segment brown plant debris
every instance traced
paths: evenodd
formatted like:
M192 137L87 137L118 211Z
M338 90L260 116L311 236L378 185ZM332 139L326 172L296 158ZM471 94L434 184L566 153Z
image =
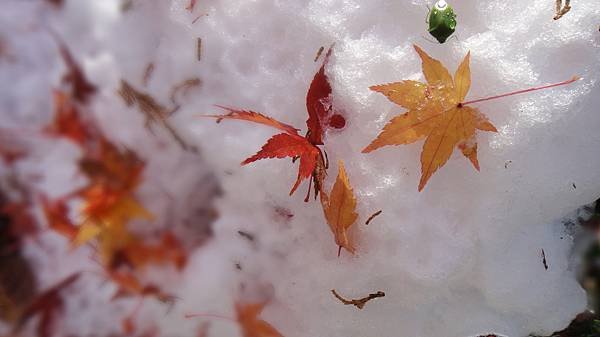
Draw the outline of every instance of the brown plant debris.
M200 78L193 78L187 79L173 87L170 93L170 100L175 107L177 111L181 105L181 104L177 102L177 95L184 95L192 88L201 86L202 82Z
M150 95L137 90L130 85L127 81L121 79L121 87L118 92L119 94L125 102L127 106L137 105L139 109L146 117L146 127L150 129L154 123L158 123L170 133L172 137L184 150L192 152L197 152L197 150L194 146L190 145L180 136L176 130L168 121L168 117L170 116L179 109L179 105L175 105L175 108L168 109L159 103Z
M541 249L541 252L542 262L546 271L547 270L549 269L544 249Z
M144 71L143 79L142 80L143 86L147 86L150 79L151 78L154 71L155 67L154 63L150 62L146 67Z
M318 60L324 49L324 46L321 46L318 51L314 59L314 63L315 62Z
M197 56L197 60L200 61L201 61L202 51L202 40L201 38L197 38L197 49L196 47L197 53L196 51Z
M373 299L381 297L385 297L385 293L382 291L377 291L376 293L372 293L365 297L360 299L356 299L348 300L342 297L337 293L335 289L332 289L331 291L333 295L345 305L353 305L357 307L359 309L363 309L367 302Z
M570 4L570 0L565 0L565 3L563 7L562 4L562 0L556 0L556 14L553 19L556 20L560 19L563 16L570 11L571 7Z
M255 242L256 239L254 235L244 231L240 230L238 230L237 233L242 237L246 239L251 242Z
M380 210L374 213L366 220L365 225L369 225L372 220L376 217L382 213L382 210Z

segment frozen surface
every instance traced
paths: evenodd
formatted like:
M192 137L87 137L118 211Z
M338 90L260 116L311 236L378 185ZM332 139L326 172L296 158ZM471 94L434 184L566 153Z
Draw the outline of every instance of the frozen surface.
M202 207L215 189L208 176L216 176L224 195L216 202L220 217L213 225L214 238L195 250L183 275L156 272L154 276L181 298L171 311L149 299L140 314L139 326L158 325L161 336L193 336L200 320L183 319L186 312L214 313L234 317L233 303L241 299L270 301L262 316L286 336L365 336L466 337L490 332L517 337L561 330L586 306L585 294L576 281L570 263L571 240L559 220L580 206L596 199L600 190L600 92L598 88L600 65L599 0L576 1L563 19L552 21L554 1L454 1L458 22L457 36L442 46L425 41L426 1L368 0L318 0L308 1L254 0L200 0L192 14L185 9L188 0L134 0L126 12L117 0L67 0L61 10L45 1L4 0L0 6L0 100L1 126L31 128L44 125L52 116L50 89L57 87L64 68L48 30L62 36L91 79L101 90L89 107L110 136L136 150L150 163L141 194L149 208L163 218L156 223L185 222L186 213ZM411 46L415 42L453 71L467 51L471 51L472 88L468 97L475 98L566 79L576 74L584 79L568 87L477 104L499 130L498 134L478 133L480 174L457 152L421 192L417 192L421 143L396 147L386 147L367 155L360 153L391 117L403 111L382 96L370 91L368 86L405 79L422 79L419 59ZM342 159L359 199L358 252L354 257L342 252L340 259L318 202L303 203L304 184L292 198L287 195L297 173L287 160L264 160L242 168L238 163L258 150L273 131L235 120L217 125L196 115L218 112L213 103L260 111L305 130L305 95L310 81L321 64L312 61L318 48L336 43L328 72L333 85L334 103L345 111L346 129L328 133L325 147L332 162ZM124 105L117 93L121 77L141 88L145 67L152 62L156 68L145 89L162 102L168 102L170 87L190 77L200 77L203 86L185 96L181 110L171 118L180 133L201 149L199 156L184 153L160 131L154 136L144 129L141 113ZM79 336L106 335L119 330L118 322L126 310L108 302L111 286L99 287L93 276L87 276L79 299L70 300L63 328ZM31 244L27 254L35 259L48 284L88 264L89 251L68 252L62 240L50 233L42 236L43 246ZM74 170L73 148L59 142L22 165L24 170L44 172L43 188L58 194L74 182L67 173ZM347 297L358 298L381 289L387 296L370 302L361 312L334 299L329 290L334 288ZM207 319L211 324L209 336L238 336L238 327L227 320ZM384 212L367 227L363 221L378 208ZM202 60L196 60L196 38L202 38ZM256 236L253 244L238 234L240 230ZM543 269L541 249L546 253L549 269ZM331 167L328 185L338 168Z

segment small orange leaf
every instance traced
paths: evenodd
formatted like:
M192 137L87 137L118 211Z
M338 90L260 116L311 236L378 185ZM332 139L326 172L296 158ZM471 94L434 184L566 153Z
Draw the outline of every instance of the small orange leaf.
M423 71L427 84L411 81L406 81L370 87L371 89L385 95L393 102L410 110L392 119L374 141L364 149L363 153L370 152L383 146L407 144L425 138L421 159L421 178L418 189L421 191L431 176L448 161L455 147L460 149L465 157L469 159L475 168L479 171L479 165L477 157L477 144L475 139L476 129L496 132L496 128L477 109L465 106L461 103L468 93L471 84L469 63L470 53L467 54L458 68L453 79L446 68L439 61L432 58L416 45L415 49L421 58Z
M241 327L243 337L284 337L275 328L265 321L258 318L266 303L242 304L236 302L236 306L237 319Z
M322 192L321 195L321 201L326 219L334 235L336 244L341 248L345 248L349 252L354 253L355 249L350 239L347 234L348 229L354 224L358 216L356 212L356 199L354 195L344 168L343 161L338 162L339 169L336 181L329 196Z

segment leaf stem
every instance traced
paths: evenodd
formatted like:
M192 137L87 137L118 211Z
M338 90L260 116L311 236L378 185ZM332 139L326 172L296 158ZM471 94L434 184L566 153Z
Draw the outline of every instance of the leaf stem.
M550 88L564 85L572 83L580 79L581 78L577 76L573 76L571 79L561 82L542 86L529 88L527 89L511 92L499 95L478 99L473 100L459 103L458 106L461 107L465 105L470 104L491 100L504 97L535 91Z
M183 316L187 319L200 317L213 318L217 318L226 320L230 321L238 323L236 322L238 321L234 319L229 317L217 314L203 313L188 313Z

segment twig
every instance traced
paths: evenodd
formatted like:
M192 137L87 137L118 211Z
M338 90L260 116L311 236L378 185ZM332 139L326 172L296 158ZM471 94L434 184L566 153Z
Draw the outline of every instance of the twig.
M147 86L150 79L153 73L155 67L153 62L152 64L152 62L148 64L145 69L142 81L144 87Z
M314 63L315 62L318 60L324 49L324 46L321 46L318 51L314 59Z
M240 230L238 230L237 233L242 237L250 241L250 242L254 242L255 241L255 237L254 235L244 231Z
M570 5L570 0L565 0L564 8L562 5L562 0L556 0L556 14L554 18L552 19L556 20L560 19L562 16L569 12L571 8Z
M202 40L201 38L197 38L197 60L200 61L201 61L202 53Z
M368 301L369 301L376 298L383 297L386 295L383 291L377 291L376 293L372 293L370 294L366 297L359 299L355 299L349 300L345 299L338 294L333 288L331 291L333 295L345 305L353 305L357 307L358 309L362 309Z
M382 210L380 210L374 213L366 220L365 225L369 225L369 224L374 218L382 213Z
M546 258L544 249L541 249L541 252L542 260L545 270L548 270L549 267L548 266Z

